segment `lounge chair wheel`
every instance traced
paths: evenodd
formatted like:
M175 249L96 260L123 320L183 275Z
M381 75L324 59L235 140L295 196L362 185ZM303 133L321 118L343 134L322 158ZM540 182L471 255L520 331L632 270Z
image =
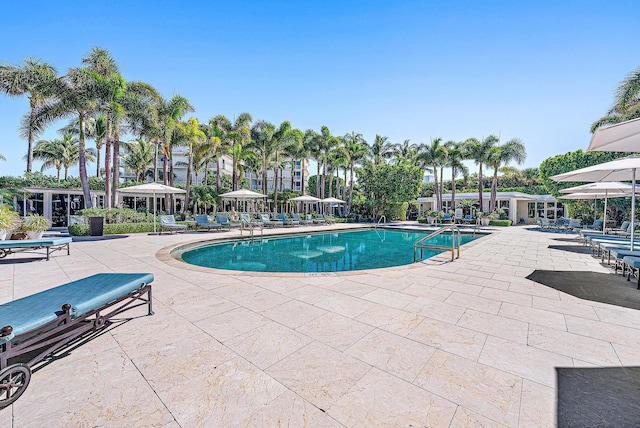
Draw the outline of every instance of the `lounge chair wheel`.
M101 328L105 325L106 321L106 318L103 316L97 316L94 323L94 327L96 330Z
M0 249L0 258L2 258L6 257L8 253L7 250L3 249Z
M28 386L31 376L31 371L28 365L19 363L7 367L0 372L0 408L7 407L17 400L24 392Z

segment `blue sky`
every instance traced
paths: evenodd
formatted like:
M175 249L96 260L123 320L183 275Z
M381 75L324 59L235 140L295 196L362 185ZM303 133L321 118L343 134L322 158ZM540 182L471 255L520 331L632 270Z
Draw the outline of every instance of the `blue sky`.
M589 125L608 111L617 85L630 72L638 68L640 3L636 1L449 1L325 1L321 2L251 1L215 2L112 1L108 3L32 1L4 3L0 29L0 61L18 65L26 56L39 57L55 65L61 75L97 45L109 50L120 66L125 79L149 82L167 98L176 93L186 97L197 110L192 115L203 121L221 113L231 118L243 112L278 124L284 120L303 130L327 125L335 136L356 131L372 142L376 134L388 136L392 142L424 143L435 137L456 141L498 133L503 140L520 137L527 147L528 159L522 167L538 166L547 157L589 146ZM26 143L18 137L19 119L28 109L27 99L0 96L0 151L8 160L0 163L0 175L21 175L25 168ZM40 138L54 138L61 123L51 126Z

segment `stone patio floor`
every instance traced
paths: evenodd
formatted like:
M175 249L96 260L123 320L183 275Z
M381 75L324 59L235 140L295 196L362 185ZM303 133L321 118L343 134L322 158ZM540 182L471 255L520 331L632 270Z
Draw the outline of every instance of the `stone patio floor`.
M535 269L610 271L589 255L549 248L560 235L513 227L503 228L463 249L461 259L447 263L445 257L423 264L349 274L263 275L189 269L164 261L168 247L190 241L237 235L239 231L155 236L143 234L115 239L72 243L70 256L57 252L50 261L16 262L25 255L9 257L17 263L0 262L0 303L100 272L153 272L154 317L132 312L133 319L117 321L103 333L34 372L29 388L15 404L0 411L0 427L84 426L139 427L322 427L399 426L460 427L465 426L550 427L556 424L556 367L614 367L640 365L640 311L579 299L525 279ZM330 228L326 226L299 228L295 231Z

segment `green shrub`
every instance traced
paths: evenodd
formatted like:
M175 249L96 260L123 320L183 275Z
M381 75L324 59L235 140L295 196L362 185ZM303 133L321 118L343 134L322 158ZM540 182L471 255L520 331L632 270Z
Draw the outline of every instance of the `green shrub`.
M146 233L153 232L154 229L153 222L144 222L142 223L129 223L107 224L104 225L104 235L130 234L135 233ZM74 236L88 236L89 230L89 226L87 225L76 224L68 227L69 233ZM158 223L155 230L160 231Z
M489 224L490 226L494 226L505 227L511 226L512 222L511 220L502 220L492 219Z
M90 208L79 211L79 214L83 216L88 221L89 217L105 217L105 224L128 223L136 223L153 221L153 214L148 215L144 212L139 212L135 210L127 208L110 208L106 209L102 208Z

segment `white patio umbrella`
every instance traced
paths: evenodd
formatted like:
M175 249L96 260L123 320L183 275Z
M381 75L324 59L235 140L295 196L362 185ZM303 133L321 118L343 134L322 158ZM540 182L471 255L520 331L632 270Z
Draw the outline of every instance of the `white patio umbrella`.
M640 152L640 119L634 119L610 126L598 129L594 133L591 141L587 150L590 151L630 152Z
M321 200L322 203L331 203L342 204L347 203L344 201L333 197L329 197Z
M598 182L603 181L607 182L616 181L631 181L632 190L631 193L632 200L631 207L631 230L635 231L635 221L636 177L640 171L640 156L630 156L604 163L553 176L550 178L557 182ZM633 251L634 241L632 238L631 243L631 249Z
M306 209L307 208L309 204L317 203L321 201L321 199L308 195L303 195L289 199L289 202L300 202L304 203L305 207ZM307 211L305 208L305 214Z
M235 191L229 192L219 195L222 199L232 199L237 201L242 200L266 198L268 196L263 194L246 189L241 189ZM237 208L237 202L236 204L236 210Z
M620 197L631 196L632 188L630 184L619 182L596 182L568 188L560 190L560 193L564 193L571 194L560 197L567 199L594 199L594 213L595 211L595 199L604 199L605 201L604 207L603 232L606 226L608 198L611 197ZM574 195L578 197L570 197ZM588 195L596 195L590 197Z
M344 201L333 197L329 197L329 198L322 199L320 202L323 204L345 204L346 202Z
M175 194L186 193L185 190L169 186L164 185L160 183L146 183L144 184L128 187L118 189L118 192L122 193L143 194L153 194L154 229L154 233L156 233L156 194Z

